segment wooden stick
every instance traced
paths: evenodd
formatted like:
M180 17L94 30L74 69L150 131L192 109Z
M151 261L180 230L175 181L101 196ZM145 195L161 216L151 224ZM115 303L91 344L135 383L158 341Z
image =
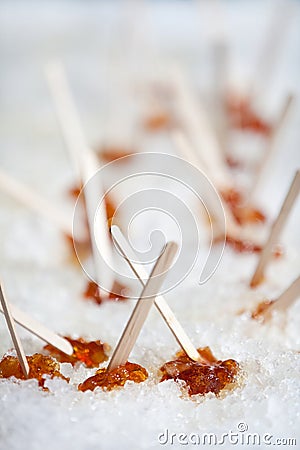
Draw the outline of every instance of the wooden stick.
M205 167L198 155L188 141L183 133L178 131L173 131L175 132L171 132L171 137L174 144L176 148L182 157L193 165L199 170L205 174ZM226 204L223 201L222 204L226 219L226 234L237 239L241 238L242 229L236 222L230 210ZM220 221L219 213L215 211L213 212L216 213L216 219Z
M87 149L83 160L82 169L82 177L86 182L83 192L84 194L89 229L92 247L92 252L95 271L95 276L98 286L101 287L109 293L111 291L114 281L111 270L112 264L112 250L108 227L107 218L104 195L104 190L102 183L101 176L96 174L98 162L94 153ZM93 178L91 182L88 181Z
M251 197L253 198L257 195L259 187L268 164L277 147L277 143L282 132L285 126L292 107L295 101L295 96L292 94L288 94L284 101L282 108L276 122L273 126L271 135L267 141L267 147L255 171L255 175L251 190Z
M221 156L226 157L226 153L228 145L228 120L225 108L225 97L229 82L228 79L228 44L224 36L220 36L214 43L212 48L213 70L213 91L212 95L213 99L213 109L215 129L219 144L220 151L223 152Z
M5 192L23 205L49 220L57 226L58 226L61 231L69 235L72 235L72 218L64 214L61 209L57 208L50 202L49 202L27 186L0 170L0 189Z
M45 68L46 77L54 104L59 126L66 149L72 162L74 173L75 171L76 183L80 186L82 181L80 162L78 155L85 151L87 144L83 133L80 119L71 94L69 84L65 72L63 64L59 61L53 61L47 64Z
M112 252L104 200L104 189L100 174L94 178L92 182L88 182L96 173L99 169L99 163L93 152L89 147L86 141L77 109L68 82L63 65L59 61L46 66L46 72L54 101L59 123L65 143L73 163L78 183L85 186L83 192L85 199L88 223L92 247L92 253L95 271L95 276L98 286L110 291L114 282L110 268L112 264ZM102 203L98 203L102 196Z
M285 199L283 203L279 213L273 225L268 239L262 251L255 271L250 282L250 286L253 287L257 286L263 278L265 269L270 260L272 256L272 250L279 237L280 234L286 222L294 204L299 194L300 188L300 171L298 170L295 175Z
M236 221L231 211L226 202L222 201L222 208L225 215L226 223L226 230L223 225L224 219L220 217L220 210L214 207L214 202L208 198L207 201L212 212L213 217L216 221L216 225L214 225L213 233L215 238L223 237L225 231L225 237L228 236L239 241L249 241L258 246L262 244L253 233L251 229L241 227ZM205 169L202 162L197 156L197 155L182 132L176 131L171 133L171 137L175 145L181 156L196 167L197 169L205 174Z
M9 304L6 298L2 287L0 283L0 299L7 324L12 340L16 350L17 356L25 378L28 378L30 369L28 363L22 344L16 331L14 321L10 311Z
M213 100L213 105L212 116L215 132L218 138L220 149L222 152L222 156L226 155L227 142L228 138L227 133L227 124L225 106L225 95L228 89L229 77L229 58L229 43L227 26L224 7L224 3L220 0L210 0L209 4L210 8L208 17L206 18L209 30L209 39L211 42L210 48L212 72L211 97ZM201 15L203 21L203 12L199 11ZM202 2L198 2L200 7Z
M214 89L215 101L223 103L226 89L228 84L228 45L225 40L225 36L220 36L214 41L212 48L213 70L213 74L214 84L213 82Z
M188 357L195 361L200 361L201 357L187 335L173 312L162 295L158 295L155 299L155 305L158 310L183 351L187 354ZM146 271L142 265L134 262L137 258L134 252L124 236L118 226L113 225L111 228L112 237L117 248L123 256L137 277L143 288L145 284L143 280L148 276Z
M170 268L176 253L178 247L176 243L172 242L168 242L163 253L159 257L151 273L147 282L142 290L142 292L118 343L110 360L107 370L109 371L127 362L132 349L139 335L145 321L158 293L158 292L164 281Z
M260 95L265 93L270 83L270 80L273 74L280 55L291 20L295 11L295 5L291 2L286 2L282 0L276 3L274 8L272 8L272 15L267 28L265 35L261 44L259 53L255 67L255 72L250 88L252 96L258 97Z
M198 168L201 172L205 173L205 166L203 162L190 144L182 131L175 130L170 133L170 135L172 140L179 154L187 161L191 164Z
M16 322L23 327L39 338L55 347L64 353L68 355L73 355L73 348L69 341L58 335L30 316L26 314L15 306L10 303L10 308L11 314L15 322ZM0 305L0 312L4 314L4 312Z
M172 73L174 86L178 95L179 110L184 128L191 141L192 145L182 136L178 139L178 133L172 136L177 147L182 154L188 155L188 161L195 165L198 169L207 174L210 179L220 193L232 190L232 181L224 161L223 154L215 134L203 109L201 109L191 92L183 74L177 67ZM237 240L249 239L253 241L253 236L249 235L248 231L244 232L242 228L236 221L232 212L224 201L222 204L226 219L226 234Z
M269 305L263 313L265 320L269 319L271 316L273 311L286 311L300 296L300 276L295 280L294 280L288 288L281 294L277 300Z
M177 95L178 109L181 122L185 130L191 141L194 150L199 156L210 178L216 183L217 187L220 191L225 191L232 187L231 179L223 157L223 153L219 145L217 137L211 125L208 117L205 111L195 98L195 94L190 89L184 73L179 67L174 67L171 73L170 78Z

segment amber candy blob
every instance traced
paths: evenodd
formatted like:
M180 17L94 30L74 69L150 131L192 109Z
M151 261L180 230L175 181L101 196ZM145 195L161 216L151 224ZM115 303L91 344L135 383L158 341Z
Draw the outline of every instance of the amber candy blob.
M241 226L248 223L252 224L257 223L263 223L266 221L266 217L264 213L258 209L250 205L246 205L243 198L242 194L238 191L234 189L230 189L221 193L222 197L227 204L236 220Z
M60 368L59 364L53 358L38 353L26 357L28 362L29 368L30 369L28 378L33 379L37 379L39 386L44 388L45 379L44 375L48 375L52 378L57 377L61 378L69 382L69 378L64 377L60 372ZM0 378L7 378L14 377L18 379L24 380L26 379L24 375L20 364L17 357L11 356L5 356L0 362Z
M260 302L254 310L251 315L251 318L255 320L262 321L264 321L265 313L274 302L274 300L265 300L261 302Z
M71 344L73 348L73 354L69 356L62 352L56 348L49 344L43 348L48 351L50 355L56 358L59 362L64 363L64 362L72 364L73 366L78 362L85 363L86 367L91 368L98 367L100 364L108 359L108 355L107 353L111 347L109 345L98 340L88 342L81 338L77 339L72 339L69 337L65 337Z
M116 208L113 202L113 201L109 195L105 195L105 204L106 212L107 216L108 226L110 226L112 221L115 214ZM74 185L69 191L69 195L73 198L78 199L79 195L81 201L85 203L84 198L81 194L81 197L80 194L83 187L82 185Z
M231 169L241 168L243 167L243 163L239 160L230 155L228 155L225 160L226 163L228 167L233 168Z
M107 224L108 228L110 228L113 222L113 220L115 220L116 209L116 205L115 205L111 196L107 195L105 197L105 204L107 219Z
M235 128L243 130L247 130L269 137L272 131L272 126L266 121L258 116L255 111L251 107L249 99L245 98L239 98L233 95L228 97L225 102L225 106L227 110L231 124Z
M97 149L97 153L99 157L103 162L107 163L115 161L120 160L119 162L127 162L126 157L136 153L136 151L137 150L126 147L116 146L112 146L110 147L107 146Z
M74 241L73 237L67 234L64 235L67 244L71 250L71 254L72 262L77 263L78 263L78 257L81 261L81 259L87 259L91 252L91 242L89 237L88 236L85 240L79 241L74 242Z
M206 363L193 361L182 351L177 354L175 360L165 363L160 369L162 375L161 382L170 379L177 381L181 380L185 382L188 393L190 396L198 394L204 395L211 392L218 396L222 390L231 390L234 384L237 380L237 376L239 372L239 365L235 360L231 359L223 361L216 359L208 347L198 349L199 354L208 362Z
M96 387L100 387L105 390L109 391L115 388L124 386L127 381L132 381L136 383L140 383L144 381L148 378L148 374L145 368L139 365L127 361L124 365L121 365L114 369L108 372L106 368L99 369L94 375L86 380L78 386L78 390L83 391L83 392L89 390L93 391Z
M232 248L232 249L238 253L259 253L263 250L261 246L256 244L249 240L245 240L234 238L228 235L227 235L225 239L226 239L226 244Z
M227 234L225 238L220 236L220 237L214 239L213 243L216 244L223 243L225 239L225 241L226 245L230 246L235 252L240 253L259 253L263 250L261 246L256 244L249 240L245 240L232 237L228 235Z
M144 127L149 131L151 132L155 132L171 128L173 124L173 121L171 116L166 112L161 111L151 115L145 119L144 123Z
M225 243L230 247L237 253L261 253L262 249L262 246L255 243L250 240L244 239L235 238L227 234L225 238ZM275 246L272 252L273 259L277 259L281 258L285 251L279 246ZM215 244L222 243L225 237L219 237L212 242ZM255 287L262 282L264 278L263 278L256 284L250 287Z
M73 198L77 199L79 196L83 186L81 185L74 185L70 188L69 189L68 193L71 198Z
M112 290L108 295L105 291L103 295L96 282L89 281L83 294L85 299L89 299L99 305L104 301L123 301L129 299L125 294L126 288L118 282L114 282Z

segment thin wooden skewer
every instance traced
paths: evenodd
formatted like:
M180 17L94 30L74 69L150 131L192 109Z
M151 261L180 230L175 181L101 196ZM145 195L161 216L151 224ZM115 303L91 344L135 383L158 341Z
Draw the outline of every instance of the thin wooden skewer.
M69 235L72 235L72 219L68 217L59 209L38 194L22 183L0 170L0 189L28 208L36 212L41 216L46 218L59 227L60 230Z
M265 151L264 155L261 159L255 172L256 172L253 184L251 190L251 196L253 199L256 195L261 181L266 168L271 158L275 151L277 146L277 142L286 123L290 112L294 102L295 102L295 96L292 94L288 94L285 100L276 123L273 125L273 129L271 135L268 140L267 147Z
M270 304L269 306L263 313L265 320L269 319L270 318L273 311L285 311L293 304L296 299L300 297L300 276L295 280L294 280L288 288L279 296L277 300Z
M283 203L279 213L273 225L268 239L261 253L257 266L253 275L250 282L250 286L253 287L257 286L263 278L265 269L271 258L274 245L277 241L280 234L286 222L294 204L299 194L300 188L300 171L297 170L288 192Z
M175 242L168 242L163 253L159 256L146 284L143 289L138 301L131 315L112 356L107 369L109 371L121 365L126 363L150 310L154 302L159 290L162 285L175 256L178 247Z
M7 324L12 340L16 350L17 356L25 378L28 378L30 369L28 363L22 344L16 331L14 321L10 311L9 304L6 298L1 285L0 286L0 299Z
M17 308L15 305L10 304L10 308L11 314L15 322L16 322L24 328L39 338L55 347L64 353L68 355L73 355L73 348L69 341L68 341L47 328L42 324L25 313ZM4 312L0 305L0 312L4 314Z
M99 169L99 163L93 152L89 147L86 141L77 109L68 82L63 65L59 61L46 65L46 73L55 105L57 115L65 144L73 162L75 173L79 184L85 185L83 192L86 205L88 223L92 247L92 253L95 271L96 280L99 287L106 287L108 292L111 290L113 283L111 272L107 267L111 266L112 260L112 252L110 238L107 223L105 206L103 200L99 205L99 201L104 193L104 189L99 174L91 183L87 183L96 173ZM100 248L102 257L98 254Z
M194 361L200 361L201 357L184 330L173 312L162 295L158 295L155 299L155 305L158 310L183 351ZM111 228L112 237L117 248L123 256L137 277L143 287L145 284L143 280L148 276L146 271L142 265L134 262L137 258L118 226L113 225Z

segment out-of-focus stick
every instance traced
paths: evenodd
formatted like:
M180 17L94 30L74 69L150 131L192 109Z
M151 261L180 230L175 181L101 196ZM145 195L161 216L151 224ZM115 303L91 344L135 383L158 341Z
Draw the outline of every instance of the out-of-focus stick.
M218 137L220 150L226 155L228 137L227 132L228 127L227 120L227 115L225 109L225 99L228 88L229 81L228 78L228 45L225 40L225 36L219 36L214 43L212 47L213 75L213 89L212 98L214 99L213 110L216 133Z
M2 306L4 314L11 337L16 350L17 356L25 378L28 378L30 369L26 357L22 344L16 331L13 318L11 314L9 305L4 293L1 284L0 286L0 302Z
M206 172L206 168L204 164L197 153L195 152L193 148L189 143L187 139L182 132L177 131L173 131L171 134L172 141L174 142L175 147L180 154L184 159L192 164L199 170L204 173ZM226 220L226 231L229 236L236 238L241 238L241 228L236 222L230 210L227 205L223 201L223 209L225 214ZM216 219L220 219L217 212ZM212 176L212 182L214 179Z
M87 146L85 138L83 134L81 123L78 113L73 101L68 81L66 77L64 66L60 61L52 61L46 65L45 70L48 83L54 104L59 126L66 149L72 162L73 168L78 186L82 183L81 168L79 155L85 152Z
M73 162L77 178L84 187L83 194L85 199L89 229L92 246L93 259L95 271L95 275L98 285L108 291L112 288L113 282L110 268L112 261L112 251L106 217L106 213L104 199L104 188L102 184L101 174L95 175L99 169L99 164L93 152L89 147L86 141L77 109L68 82L63 65L57 62L47 66L47 73L63 137L69 153Z
M20 310L15 306L11 304L10 307L11 313L14 321L45 342L50 344L64 353L68 355L73 355L73 348L69 341L58 335L30 316ZM4 313L3 309L0 306L0 312Z
M163 253L159 257L151 273L147 282L142 290L142 292L136 305L117 345L112 356L107 369L109 371L117 367L126 363L138 337L145 321L158 293L158 292L164 281L170 268L176 253L178 247L176 243L172 242L168 242Z
M251 190L251 196L254 198L257 194L266 169L268 164L274 153L277 147L277 143L281 135L283 130L286 125L287 120L295 100L295 96L293 94L289 94L286 98L278 118L276 122L273 126L271 134L267 142L267 147L262 158L261 159L255 172L256 172Z
M287 220L295 202L299 194L300 188L300 171L298 170L295 175L288 192L283 203L279 213L273 225L268 239L261 252L257 266L255 271L251 279L250 284L251 287L255 287L263 280L264 274L266 267L270 260L272 256L272 250L274 246L278 240L280 234Z
M251 95L257 97L262 94L264 94L267 88L280 56L281 51L285 42L285 39L289 29L289 26L295 11L295 4L281 0L272 5L272 14L264 37L264 41L261 43L255 71L251 85Z
M183 128L187 134L195 151L201 159L209 176L213 179L216 184L218 189L223 192L231 188L232 184L231 179L224 161L223 153L219 146L218 139L209 121L209 118L191 90L183 72L178 67L174 67L171 73L170 78L177 96L179 118L182 124Z
M228 51L227 46L225 40L220 37L214 44L212 49L213 57L213 63L214 69L213 73L214 81L213 86L214 84L214 94L218 103L221 102L223 103L227 85L227 63L228 57L227 53Z
M105 204L104 191L102 184L101 174L97 174L97 158L93 152L87 149L85 153L84 163L82 166L82 175L86 183L83 189L87 214L88 223L90 234L96 278L98 286L103 288L109 293L113 285L113 281L111 269L112 265L112 249L107 220L107 216Z
M273 311L281 311L285 312L300 296L300 276L295 280L291 284L278 298L278 299L271 303L269 307L264 310L263 314L266 321L271 317Z
M158 295L155 299L155 305L180 346L182 349L192 360L197 361L202 360L197 350L192 343L187 335L173 312L162 295ZM121 231L116 225L111 227L111 231L115 244L139 280L142 286L144 287L144 283L143 279L146 279L148 275L142 265L134 262L137 258Z
M61 231L69 235L72 235L72 218L65 216L63 212L38 194L22 183L0 170L0 190L1 190L29 209L34 211L51 222L58 226Z

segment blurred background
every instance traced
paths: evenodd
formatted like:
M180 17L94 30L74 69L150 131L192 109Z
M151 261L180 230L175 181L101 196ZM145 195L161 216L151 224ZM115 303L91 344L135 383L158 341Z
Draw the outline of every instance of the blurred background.
M300 127L299 90L300 4L296 1L198 0L159 1L126 0L120 1L0 1L0 53L1 63L0 86L1 99L0 114L0 164L2 169L41 193L68 208L64 195L73 183L73 171L63 146L45 73L50 62L59 61L64 64L88 141L95 150L104 149L113 152L152 151L176 153L167 133L171 126L181 126L171 80L175 69L184 73L191 93L207 116L211 127L218 139L231 174L248 193L253 189L258 165L270 143L268 129L276 125L286 101L292 95L293 101L280 135L259 180L260 186L255 197L271 216L277 212L294 172L300 161L299 142ZM256 122L248 127L235 123L235 106L241 107L243 101L251 105ZM2 225L7 229L8 217L3 208L1 216ZM10 209L16 207L3 195L2 204ZM226 114L226 133L222 122Z

